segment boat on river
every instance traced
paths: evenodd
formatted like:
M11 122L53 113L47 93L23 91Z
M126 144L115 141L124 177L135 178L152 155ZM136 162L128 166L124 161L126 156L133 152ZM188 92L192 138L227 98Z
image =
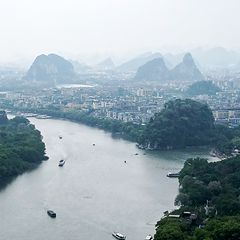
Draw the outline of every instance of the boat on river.
M52 218L56 218L56 213L52 210L47 210L47 214Z
M173 173L169 172L167 175L167 177L174 178L178 178L180 175L179 171L178 173Z
M62 167L65 163L65 160L61 159L59 162L58 166Z
M112 235L113 236L117 239L121 240L125 240L126 238L127 237L122 234L117 232L113 232Z
M153 238L150 234L146 236L145 240L153 240Z

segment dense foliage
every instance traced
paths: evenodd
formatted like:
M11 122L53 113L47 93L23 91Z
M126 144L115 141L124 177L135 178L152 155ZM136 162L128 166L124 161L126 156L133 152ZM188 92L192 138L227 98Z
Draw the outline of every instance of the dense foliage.
M157 149L163 149L182 148L188 146L193 146L208 145L212 143L214 135L214 119L211 111L207 105L188 99L182 100L178 99L166 103L163 110L155 115L146 126L142 135L140 139L140 144L146 147Z
M186 94L189 96L206 95L215 95L216 93L222 91L211 81L199 81L194 83L187 89Z
M176 198L175 203L181 207L177 210L173 214L180 214L181 217L176 219L169 217L164 218L157 223L156 229L155 240L180 239L205 240L203 239L214 240L240 239L240 226L239 222L240 218L240 156L237 157L217 162L208 163L206 159L197 158L193 159L188 159L185 163L183 169L181 170L179 179L180 185L179 195ZM183 217L184 210L194 213L198 218L194 221Z
M164 218L156 224L156 233L154 237L154 240L182 240L186 239L187 235L187 229L189 228L185 222L178 219Z
M240 151L240 126L233 128L229 128L225 126L221 125L216 125L215 130L216 140L214 145L217 150L223 154L224 154L227 156L231 156L234 151L234 150L239 149Z
M187 196L184 200L180 201L181 205L185 205L194 207L199 206L206 204L207 199L214 207L214 211L220 216L240 214L240 157L238 157L216 162L208 163L206 159L197 158L195 159L190 159L186 161L183 168L180 173L179 181L181 186L180 190L180 194L184 194Z
M0 124L0 183L6 178L12 177L22 173L27 170L31 169L41 162L45 157L45 147L40 133L32 124L31 125L27 119L20 117L16 117Z
M177 219L165 218L158 222L156 226L156 233L153 240L236 240L240 239L240 216L228 216L226 217L219 217L213 218L208 220L204 226L200 228L192 225L188 219Z

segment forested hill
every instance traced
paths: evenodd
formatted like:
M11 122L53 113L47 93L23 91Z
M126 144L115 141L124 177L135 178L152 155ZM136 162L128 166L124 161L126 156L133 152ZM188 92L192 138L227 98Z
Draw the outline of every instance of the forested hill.
M146 126L140 139L139 142L140 145L145 148L158 149L168 149L183 148L189 146L194 146L209 145L213 142L214 134L215 136L214 128L214 119L211 111L207 105L188 99L180 100L182 99L176 99L178 100L173 100L166 103L163 110L155 115Z
M0 115L0 183L7 178L16 176L28 170L33 168L39 164L42 160L46 159L45 152L45 145L42 140L42 137L39 131L35 129L34 125L30 124L28 120L22 117L16 117L10 120L8 120L5 112L1 110Z
M221 161L212 163L208 163L206 159L197 158L193 159L188 159L185 163L183 168L180 173L179 181L180 185L179 194L174 203L181 207L168 215L158 222L156 228L155 240L186 240L234 240L240 239L240 156Z

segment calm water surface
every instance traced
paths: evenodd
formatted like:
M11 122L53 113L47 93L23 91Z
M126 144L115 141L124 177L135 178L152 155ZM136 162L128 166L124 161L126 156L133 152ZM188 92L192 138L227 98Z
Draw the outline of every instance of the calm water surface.
M163 211L173 209L173 203L178 190L178 183L176 179L170 179L165 176L170 171L180 171L185 159L192 156L207 156L206 152L196 151L150 153L137 149L134 143L118 139L113 139L110 134L103 131L67 121L48 119L39 119L31 118L31 120L42 133L48 155L50 159L39 166L36 170L19 176L0 192L0 211L1 215L0 222L0 239L7 240L70 240L85 239L94 240L101 239L105 240L112 239L111 232L116 231L126 234L128 240L142 240L149 233L154 234L155 223L161 218ZM57 219L51 219L46 213L47 209L53 209L57 214ZM59 159L65 159L66 163L63 168L58 167Z

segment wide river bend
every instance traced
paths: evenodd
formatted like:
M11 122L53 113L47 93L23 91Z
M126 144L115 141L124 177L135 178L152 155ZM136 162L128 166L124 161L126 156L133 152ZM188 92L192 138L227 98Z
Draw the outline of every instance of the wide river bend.
M35 170L21 175L0 191L0 230L0 240L76 240L80 239L99 240L112 240L111 232L116 231L126 234L128 240L143 240L147 234L154 234L155 224L163 216L163 211L173 209L174 199L178 191L178 179L170 179L165 176L169 171L179 171L187 158L194 156L208 157L207 152L203 150L175 151L152 153L137 149L134 143L119 139L112 138L110 134L98 129L91 128L83 125L63 120L30 118L31 122L41 131L49 160L44 162ZM47 209L53 209L57 214L57 219L51 219L46 213ZM66 163L63 168L58 167L59 159L65 159Z

